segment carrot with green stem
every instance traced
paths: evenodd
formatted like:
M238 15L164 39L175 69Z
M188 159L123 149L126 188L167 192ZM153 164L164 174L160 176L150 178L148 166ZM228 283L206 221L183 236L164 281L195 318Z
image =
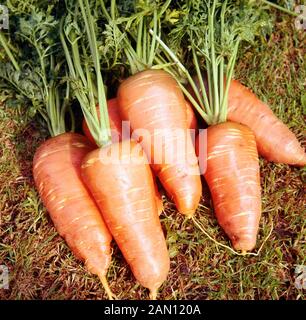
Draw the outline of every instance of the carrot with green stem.
M82 164L82 178L95 200L110 231L131 268L134 275L139 282L150 290L150 297L155 300L158 289L165 280L169 270L169 256L164 236L158 216L153 177L146 157L140 145L134 141L127 139L121 142L112 143L111 138L108 112L101 71L99 51L97 45L96 32L97 28L92 15L88 0L78 0L78 4L74 8L74 17L68 16L65 26L62 22L61 40L69 67L69 71L74 93L78 100L91 133L99 148L87 154ZM81 25L85 30L85 34L81 37L77 37L74 29L76 25ZM97 89L97 100L93 91L94 85ZM100 116L95 109L98 103ZM69 48L67 41L71 44Z
M33 175L36 187L43 202L58 232L66 241L69 247L76 256L84 261L86 266L89 271L99 276L109 298L112 299L113 295L107 283L106 275L111 259L111 250L110 243L112 238L102 218L99 210L95 202L85 186L81 178L81 165L83 158L95 147L84 136L71 132L66 132L65 116L69 115L73 132L74 124L73 115L70 106L70 86L66 81L66 89L62 90L63 84L59 79L64 75L59 72L64 64L62 60L57 62L54 56L55 46L51 47L49 35L55 36L58 25L54 19L49 19L49 31L45 32L43 25L45 19L44 12L40 11L38 17L43 19L39 20L22 18L23 28L18 35L17 40L20 48L24 47L24 42L36 51L38 59L22 63L15 73L9 73L5 76L17 90L28 98L46 121L51 137L41 144L35 153L33 163ZM50 43L46 48L45 43ZM63 93L64 98L60 99Z
M228 5L228 1L222 2L215 0L210 3L192 7L182 18L190 22L191 17L207 15L207 21L200 20L189 28L178 28L176 36L188 38L187 42L191 49L192 59L199 82L198 87L189 73L176 56L160 38L157 39L164 51L165 59L170 59L175 62L175 66L188 80L192 94L181 84L180 85L185 94L193 105L209 126L207 133L207 155L201 155L200 165L207 168L204 174L212 196L214 208L218 221L229 237L235 249L245 253L255 248L261 213L261 196L259 174L259 164L255 136L249 128L243 125L227 121L228 103L228 94L233 73L239 45L244 34L245 27L250 28L252 24L246 24L246 20L253 23L257 29L259 25L256 19L256 11L243 11L243 9ZM204 64L207 71L207 84L208 90L205 90L205 84L201 71L200 64ZM174 75L173 67L167 67ZM204 151L198 148L199 155ZM232 16L237 20L232 22ZM195 39L202 39L196 43ZM200 133L198 140L202 137Z
M173 199L178 211L189 217L193 215L199 203L202 189L197 159L194 151L191 137L188 131L185 100L177 82L170 74L162 70L160 66L154 64L158 43L155 36L160 33L160 19L171 1L167 1L159 7L158 4L146 2L140 3L136 7L135 17L130 17L130 22L134 25L131 29L137 31L130 37L135 39L135 50L127 35L122 42L123 52L129 65L131 76L122 82L119 87L117 97L122 119L130 121L131 127L144 149L149 158L152 169L159 179L171 199ZM107 11L102 0L101 4L105 16L110 21L116 21L116 2L111 0L113 10L110 15ZM152 24L154 36L149 35L148 28ZM141 5L145 7L138 10ZM117 29L117 24L113 24ZM147 134L142 134L143 130Z
M255 136L258 151L260 155L269 161L303 167L306 165L306 155L304 149L300 144L293 132L280 120L274 114L268 105L263 102L249 89L236 80L231 80L228 95L228 107L227 120L243 124L249 127L253 132ZM199 89L201 93L200 85L197 77L194 77L195 84ZM203 80L207 86L207 80L206 75L203 75ZM195 97L189 85L188 88L194 99Z
M294 134L281 120L276 117L270 107L259 99L253 92L238 81L232 79L228 83L225 78L223 82L228 84L227 101L228 105L227 116L227 120L246 125L253 131L256 141L259 154L269 161L277 163L283 163L302 167L306 165L306 155L305 151ZM207 75L208 69L204 74L202 74L200 79L198 74L190 81L187 88L193 99L197 100L196 92L201 95L204 90L209 96L209 81L211 80ZM222 56L220 59L220 71L222 68ZM220 80L220 89L224 84ZM281 10L279 6L275 6ZM195 91L194 87L197 87ZM291 13L286 11L284 12Z

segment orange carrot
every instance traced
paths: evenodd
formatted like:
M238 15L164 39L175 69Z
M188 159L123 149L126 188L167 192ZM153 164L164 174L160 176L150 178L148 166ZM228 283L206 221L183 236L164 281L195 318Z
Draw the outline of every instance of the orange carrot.
M98 208L81 179L81 163L85 155L95 147L83 136L73 133L66 133L67 129L65 120L69 116L71 125L71 132L74 128L74 117L69 102L71 98L71 81L62 81L66 74L62 57L56 55L54 50L50 50L50 43L49 33L42 22L29 17L15 15L17 24L20 19L25 19L25 24L30 22L35 30L30 37L24 35L22 43L17 44L22 53L17 57L23 57L25 53L21 50L33 51L32 61L23 73L18 72L18 76L14 76L14 90L18 90L20 95L26 95L34 106L39 106L37 110L45 121L52 138L44 142L35 153L33 161L33 175L36 187L45 206L58 232L65 240L75 255L84 261L89 271L99 276L110 300L113 296L106 281L106 273L111 260L110 242L112 238L103 220ZM37 15L43 19L47 18L42 10L37 7ZM30 82L32 84L31 90L27 90ZM52 39L58 42L54 37L52 33Z
M132 270L137 280L144 286L150 290L151 298L155 299L159 287L166 279L169 269L170 262L165 240L159 220L155 198L154 185L150 167L142 149L139 144L130 140L126 140L120 143L115 143L96 150L88 154L83 161L82 172L83 179L94 197L102 213L104 219L115 240ZM112 162L104 162L112 154L118 154L116 160Z
M135 6L139 18L131 20L130 30L132 38L125 37L125 26L119 24L113 25L116 32L122 35L121 49L125 59L125 63L129 68L130 76L120 84L117 95L120 113L122 119L130 122L134 139L140 142L146 153L154 172L158 177L169 196L174 202L179 212L189 217L193 215L200 201L202 189L198 163L195 153L192 138L188 131L186 104L184 96L177 82L170 73L160 70L160 66L165 65L158 53L157 35L161 32L159 21L167 10L170 1L156 3L154 6ZM116 18L120 19L120 13L114 1L111 12L107 10L104 2L100 1L102 11L106 19L111 23ZM158 64L158 68L154 68Z
M81 180L81 163L86 154L94 149L94 146L84 137L78 134L72 133L65 133L49 139L40 146L35 154L33 164L33 174L35 182L41 198L58 232L66 241L70 248L76 256L85 261L86 266L89 271L99 276L111 300L112 295L108 287L105 276L111 260L111 254L110 243L112 238L108 230L94 201Z
M187 123L185 99L177 83L169 73L161 70L146 70L138 73L130 77L120 84L117 95L120 112L122 119L130 121L131 126L133 130L140 129L144 129L150 134L141 136L140 140L143 147L149 157L153 170L160 180L168 194L174 201L179 211L189 217L193 215L199 203L202 189L197 160L195 154L192 144L192 140L189 134L184 135L184 143L180 140L183 137L179 137L174 133L176 129L180 129L187 133ZM160 146L156 146L154 142L158 140L159 130L168 129L163 135L164 143ZM173 157L170 162L162 161L159 163L154 163L154 159L166 157L170 152ZM179 152L178 147L184 145L183 152Z
M259 154L269 161L299 166L306 166L306 155L304 149L300 144L293 132L280 120L276 117L270 107L257 98L255 94L237 80L231 80L228 95L228 109L227 120L243 124L249 127L255 135L258 150ZM198 77L195 77L194 80L200 93L202 93L199 82ZM206 75L204 75L205 86L207 91L207 84ZM188 86L188 90L192 92L191 86Z
M72 43L67 41L63 22L61 26L61 39L66 58L70 59L69 68L70 76L75 80L72 85L91 133L99 148L87 154L83 161L81 171L83 180L94 198L109 229L139 282L150 289L151 297L156 298L158 288L166 278L169 270L169 256L166 243L157 212L157 208L154 183L151 170L146 157L140 145L128 139L121 142L112 142L106 96L100 64L100 58L95 31L97 26L88 1L78 0L80 8L80 15L74 16L74 23L78 23L78 19L82 19L82 23L86 26L84 35ZM92 58L93 67L91 75L88 68L88 57ZM96 110L96 104L100 110L100 118ZM86 59L80 60L81 52ZM75 83L82 83L83 86L76 86Z
M179 80L178 74L184 74L189 86L189 90L181 84L182 89L186 96L209 127L207 133L207 157L203 147L202 131L196 146L200 160L201 168L210 189L218 221L230 238L235 248L244 252L251 250L255 247L261 212L261 202L258 157L255 138L251 130L246 126L232 122L227 122L228 104L228 95L231 79L233 74L239 46L241 40L240 35L245 25L245 21L237 26L232 24L231 17L232 8L226 1L220 6L218 1L214 0L206 4L207 11L202 11L207 20L203 19L203 24L190 25L190 28L186 26L186 40L191 51L193 66L197 77L195 81L175 54L159 37L155 37L165 54L174 62L171 67L167 67L168 71ZM205 29L205 41L199 42L196 46L194 41ZM231 33L234 37L226 38L226 25L231 25ZM207 71L207 81L203 78L202 67ZM197 6L197 11L190 10L190 19L195 14L199 14ZM258 20L256 14L254 10L254 21ZM205 231L197 222L194 217L196 225ZM248 13L252 17L253 13L251 9ZM163 64L171 61L164 60L163 59ZM259 23L254 26L254 30L258 27ZM238 22L241 17L237 16Z
M205 165L205 160L207 165L205 176L207 182L212 196L215 213L219 223L231 240L235 249L245 252L251 250L255 247L261 212L261 197L260 186L259 165L255 137L251 130L246 126L232 122L227 122L209 127L207 133L207 158L203 159L201 165Z
M306 154L295 136L286 125L279 120L273 113L269 106L261 101L246 87L236 80L232 80L229 91L228 102L228 120L244 124L251 128L255 135L259 154L268 160L278 163L283 163L300 166L306 166Z

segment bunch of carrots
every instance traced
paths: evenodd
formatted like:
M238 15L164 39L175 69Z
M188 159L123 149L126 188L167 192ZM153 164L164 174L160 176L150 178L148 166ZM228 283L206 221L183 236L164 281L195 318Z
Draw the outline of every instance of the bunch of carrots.
M150 290L150 299L156 299L159 288L166 279L170 268L169 253L159 217L163 210L162 199L157 186L157 178L169 197L175 204L178 212L189 218L204 231L194 215L202 197L202 173L211 191L214 210L219 223L230 239L234 248L244 254L253 250L256 244L261 212L261 198L258 154L270 161L298 166L306 166L306 154L293 133L274 115L269 106L260 101L251 91L233 78L235 64L240 46L262 32L264 15L258 14L256 4L246 1L239 5L232 1L188 1L181 6L168 1L137 1L125 6L119 1L67 0L63 7L30 5L26 10L11 2L8 7L14 12L15 34L1 35L0 41L8 57L1 62L0 75L13 88L29 100L46 124L51 136L36 151L33 162L33 175L38 192L57 230L78 258L83 260L89 271L99 276L109 299L116 298L107 284L107 271L111 261L111 240L115 240L138 282ZM105 69L115 73L123 68L125 78L121 81L115 98L107 100L108 92L104 78ZM80 105L84 118L82 126L84 135L75 132L74 107ZM186 60L192 61L192 67L183 66ZM11 37L18 48L11 45ZM30 49L32 56L26 59ZM204 145L202 138L207 135Z

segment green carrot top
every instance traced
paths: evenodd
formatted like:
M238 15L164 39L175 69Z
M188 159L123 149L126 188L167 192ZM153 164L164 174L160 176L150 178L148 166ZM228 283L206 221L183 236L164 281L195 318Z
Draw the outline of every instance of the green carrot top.
M225 122L227 118L227 104L230 82L233 76L235 64L237 58L239 46L242 41L253 41L255 36L265 28L269 26L269 18L263 10L259 10L256 6L248 1L226 1L213 0L209 1L188 1L177 10L180 17L173 27L167 38L169 45L162 41L160 37L156 37L164 53L156 58L161 63L172 61L174 65L165 67L178 81L185 94L202 117L210 125ZM191 56L190 60L198 80L198 85L178 57L181 51L181 47L186 47ZM191 89L189 92L183 84L180 75L187 80ZM204 68L207 76L203 76ZM155 33L151 29L152 37Z
M123 59L130 70L131 75L141 71L152 68L161 68L156 61L156 55L158 51L159 44L156 39L157 36L161 36L162 20L170 14L167 10L172 0L163 1L155 0L138 0L134 1L133 6L129 10L128 16L126 15L123 9L119 10L122 6L122 2L117 6L116 0L111 0L110 7L108 11L103 0L100 0L102 11L105 17L111 26L113 34L117 34L121 39L120 46L120 50L123 56ZM150 35L149 30L151 28L153 36Z
M67 8L68 14L62 18L60 25L60 37L66 58L69 70L69 77L74 95L78 100L91 133L99 147L111 143L111 138L106 96L100 64L101 58L98 46L97 35L97 17L92 14L94 8L97 11L88 0L80 0L76 1L67 1ZM98 104L100 116L98 114L96 106Z
M71 120L71 130L74 130L74 119L70 108L69 99L70 95L69 84L63 80L65 67L65 61L58 51L59 46L58 21L55 16L55 6L34 5L24 6L17 2L13 1L8 3L9 9L13 14L11 21L12 25L7 37L2 31L0 34L0 42L8 56L10 62L4 61L0 61L0 77L6 80L6 84L12 88L17 92L30 100L34 113L39 112L47 124L51 137L66 132L65 115L69 112ZM14 44L14 48L10 43L7 39L11 39Z

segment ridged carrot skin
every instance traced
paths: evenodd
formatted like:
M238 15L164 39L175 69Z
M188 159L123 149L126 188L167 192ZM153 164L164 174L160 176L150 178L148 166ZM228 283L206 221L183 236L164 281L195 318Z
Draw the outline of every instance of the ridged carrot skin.
M217 125L209 126L207 133L207 168L204 176L207 182L212 196L215 213L219 223L229 237L233 245L236 250L249 251L255 247L261 213L261 194L259 168L259 164L255 138L251 130L246 126L232 122L228 122ZM198 154L202 150L197 150Z
M187 132L187 120L185 99L177 83L170 74L161 70L146 70L130 77L121 83L117 95L121 117L125 120L129 120L133 130L145 129L150 135L140 135L142 138L141 144L149 157L153 170L163 185L168 194L174 201L179 212L191 217L198 206L200 200L202 189L197 159L194 150L191 137ZM168 129L163 135L164 141L162 145L156 146L153 141L158 140L159 130ZM175 133L177 129L183 129L186 133L183 139ZM164 159L168 159L172 157L171 161L159 161L162 163L154 163L154 158ZM183 144L186 147L180 148Z
M101 278L105 277L108 268L111 260L111 250L110 243L112 238L102 218L98 208L81 179L81 163L86 154L95 148L84 136L73 133L65 133L48 140L39 147L35 154L33 162L33 174L36 186L38 190L43 203L47 209L54 224L58 232L66 241L68 245L75 255L84 261L88 270Z
M268 160L278 163L284 163L299 166L306 166L306 154L295 136L286 125L275 116L269 106L258 99L255 94L251 92L248 88L244 86L238 81L232 79L230 87L228 102L228 120L238 122L247 125L254 133L256 138L258 150L261 155Z
M91 152L84 158L82 166L82 174L83 180L88 187L96 202L110 231L132 270L135 277L142 285L150 290L152 299L156 296L157 289L166 279L170 265L169 256L164 236L157 212L153 179L148 161L140 145L130 140L126 140L120 143L116 143ZM117 154L118 161L104 162L111 154Z
M122 133L122 120L120 116L118 103L116 97L107 101L108 111L111 131L112 137L112 143L121 142L124 137L127 138L125 139L129 138L130 133L126 132L126 137L125 137L125 133ZM162 199L157 187L155 179L152 172L152 174L154 181L158 211L159 216L163 212L163 208L164 210ZM83 132L90 141L94 144L96 144L94 139L91 134L85 119L84 118L82 125ZM190 117L190 121L193 126L197 124L195 116L192 118L192 112L189 111ZM97 111L99 114L99 109L97 105Z

